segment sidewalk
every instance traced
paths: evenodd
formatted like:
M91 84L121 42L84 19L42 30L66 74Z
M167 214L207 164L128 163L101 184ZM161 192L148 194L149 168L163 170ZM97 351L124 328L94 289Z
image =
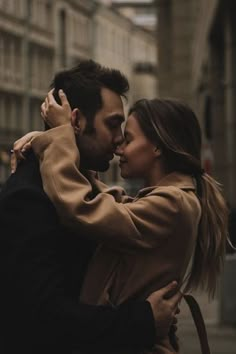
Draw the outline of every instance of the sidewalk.
M221 327L216 325L206 325L207 329L209 345L211 350L211 354L236 354L236 328L225 327ZM198 336L194 325L190 324L183 324L179 326L178 332L178 336L180 339L180 354L199 354L201 353Z
M197 300L201 308L201 311L205 322L208 335L209 346L211 350L211 354L236 354L236 327L232 327L222 326L219 323L219 304L217 300L209 303L207 296L200 294L194 294L194 296ZM194 324L189 310L185 302L183 300L180 307L181 312L178 318L178 330L177 335L180 340L180 354L201 354L200 346L197 332Z

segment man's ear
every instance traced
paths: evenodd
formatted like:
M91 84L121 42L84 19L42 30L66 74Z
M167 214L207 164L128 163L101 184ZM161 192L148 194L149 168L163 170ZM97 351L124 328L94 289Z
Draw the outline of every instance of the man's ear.
M156 147L155 147L154 151L155 157L159 158L162 154L162 150L160 148Z
M71 117L71 123L74 129L75 134L79 135L83 129L85 124L85 119L82 113L81 112L78 108L76 108L72 110Z

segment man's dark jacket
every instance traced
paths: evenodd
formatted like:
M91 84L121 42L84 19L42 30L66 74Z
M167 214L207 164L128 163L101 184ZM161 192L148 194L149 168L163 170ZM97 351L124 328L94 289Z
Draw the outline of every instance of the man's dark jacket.
M61 225L53 205L43 191L38 162L32 153L18 168L15 174L10 177L0 193L0 253L1 291L0 304L2 329L0 341L0 350L1 354L18 352L28 354L45 353L85 353L90 352L97 353L112 352L112 348L127 347L143 349L154 344L154 324L150 305L146 302L124 304L117 308L94 306L79 303L78 299L81 285L86 270L87 264L95 248L94 242L87 239L81 235L72 234Z

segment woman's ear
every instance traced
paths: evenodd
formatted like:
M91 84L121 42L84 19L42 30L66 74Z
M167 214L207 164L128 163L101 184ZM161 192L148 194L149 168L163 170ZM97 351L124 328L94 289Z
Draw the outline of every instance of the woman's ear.
M84 125L84 117L80 110L77 108L76 108L72 110L71 117L71 123L74 129L75 134L78 135L80 134Z

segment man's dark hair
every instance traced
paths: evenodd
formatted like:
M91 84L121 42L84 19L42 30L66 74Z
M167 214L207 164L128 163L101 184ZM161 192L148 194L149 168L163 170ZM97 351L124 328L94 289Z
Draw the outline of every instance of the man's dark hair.
M129 89L129 84L127 78L118 70L105 67L91 60L83 60L76 66L70 69L62 71L56 74L52 82L51 87L54 88L54 96L58 103L60 102L58 95L58 90L61 89L65 92L72 109L79 108L86 118L87 120L87 128L92 128L95 115L102 107L103 105L101 94L101 88L107 88L121 96L126 97L125 95Z

